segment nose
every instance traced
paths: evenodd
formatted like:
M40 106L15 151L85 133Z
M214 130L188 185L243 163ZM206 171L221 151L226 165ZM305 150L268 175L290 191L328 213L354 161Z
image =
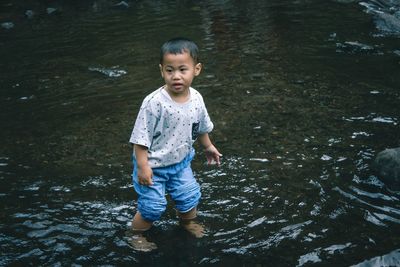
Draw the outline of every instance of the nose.
M179 80L180 79L179 72L178 71L174 71L172 77L173 80Z

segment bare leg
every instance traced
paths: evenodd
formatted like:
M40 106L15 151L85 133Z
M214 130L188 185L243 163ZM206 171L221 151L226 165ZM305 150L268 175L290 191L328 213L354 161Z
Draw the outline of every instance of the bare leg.
M182 227L190 233L197 238L202 238L205 234L205 232L204 227L195 220L197 216L197 209L196 207L189 211L190 212L182 213L178 212L178 216L180 217L180 223Z
M132 223L132 227L133 235L130 242L134 249L138 251L147 252L149 252L155 249L157 249L157 245L154 243L147 240L143 233L151 228L152 224L152 222L147 221L143 218L139 212L137 212L134 217Z
M132 230L135 231L142 232L150 229L152 225L152 222L150 222L144 219L139 212L137 212L134 217L132 223Z

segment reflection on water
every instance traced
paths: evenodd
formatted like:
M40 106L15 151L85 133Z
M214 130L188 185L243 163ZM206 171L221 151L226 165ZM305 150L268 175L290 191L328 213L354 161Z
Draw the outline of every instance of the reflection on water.
M230 1L177 2L173 1L87 1L74 3L54 2L50 7L36 2L22 3L13 1L0 6L1 87L0 94L1 115L0 178L0 245L2 253L0 265L126 265L135 263L155 266L230 265L250 265L305 266L334 265L355 266L399 265L400 195L371 174L370 165L376 154L385 148L398 146L399 126L399 56L397 18L399 7L395 1L322 1L315 3L304 1L249 1L245 3ZM158 250L145 254L133 251L129 243L129 225L135 210L136 197L131 184L131 149L127 142L139 106L144 96L161 84L157 66L159 46L167 39L179 35L187 36L199 42L204 70L194 85L203 95L215 125L213 138L224 155L221 168L208 167L200 150L193 166L202 187L203 196L199 216L209 235L196 241L181 230L171 203L164 216L148 234L148 238L158 246ZM390 31L384 23L390 17Z

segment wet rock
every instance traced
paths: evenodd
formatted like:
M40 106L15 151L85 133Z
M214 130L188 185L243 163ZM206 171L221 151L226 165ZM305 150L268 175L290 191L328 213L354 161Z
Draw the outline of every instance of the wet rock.
M26 10L25 15L28 19L32 19L34 16L34 12L31 10Z
M400 147L396 148L393 148L382 151L377 155L373 164L373 168L380 180L381 180L389 187L396 189L400 189Z
M1 23L1 27L8 30L13 28L15 26L13 22L3 22L5 23Z
M377 13L377 15L378 19L376 20L377 28L382 31L384 32L395 33L400 33L400 15L394 14L381 13Z
M389 34L400 35L400 2L396 1L386 0L371 0L369 1L362 1L358 3L366 8L366 12L372 14L374 18L376 26L379 31L384 34Z

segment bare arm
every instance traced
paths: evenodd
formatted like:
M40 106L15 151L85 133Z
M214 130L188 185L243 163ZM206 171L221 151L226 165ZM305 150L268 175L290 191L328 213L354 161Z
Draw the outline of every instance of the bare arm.
M212 164L215 162L219 167L220 163L220 158L222 155L212 143L209 137L208 133L204 133L206 134L201 134L199 137L199 141L204 148L204 150L207 160L208 164Z
M153 176L152 170L149 165L148 162L148 148L140 145L134 144L134 151L138 169L138 180L139 184L144 185L151 185L153 184L152 179L152 174Z

